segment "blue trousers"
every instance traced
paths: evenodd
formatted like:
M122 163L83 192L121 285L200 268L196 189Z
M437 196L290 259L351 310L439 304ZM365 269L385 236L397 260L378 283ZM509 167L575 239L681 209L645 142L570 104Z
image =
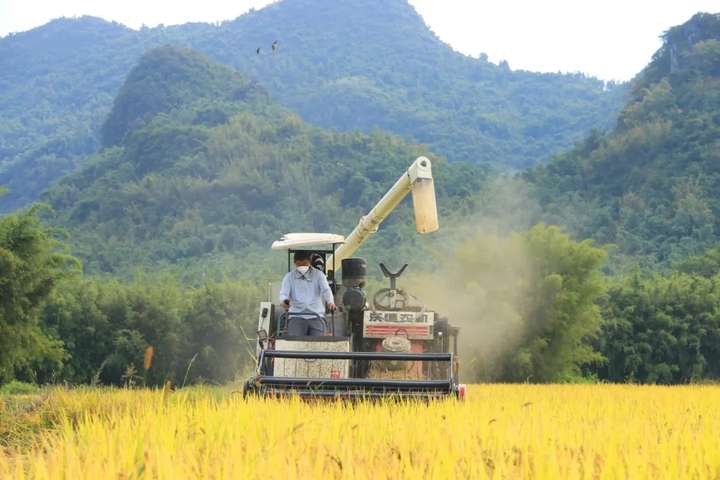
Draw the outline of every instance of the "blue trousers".
M323 319L317 318L310 318L299 316L294 317L291 313L288 323L288 336L325 336L325 323Z

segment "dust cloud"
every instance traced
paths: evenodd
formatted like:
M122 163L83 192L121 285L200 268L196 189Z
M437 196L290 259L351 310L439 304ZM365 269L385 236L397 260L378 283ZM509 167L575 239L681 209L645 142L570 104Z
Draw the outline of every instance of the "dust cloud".
M434 253L438 267L434 271L408 275L403 286L427 307L448 318L451 324L460 327L459 345L462 381L493 380L502 376L508 356L515 354L526 333L528 305L534 274L532 258L521 232L526 231L533 217L524 183L505 180L496 184L486 192L474 214L443 220L446 225Z

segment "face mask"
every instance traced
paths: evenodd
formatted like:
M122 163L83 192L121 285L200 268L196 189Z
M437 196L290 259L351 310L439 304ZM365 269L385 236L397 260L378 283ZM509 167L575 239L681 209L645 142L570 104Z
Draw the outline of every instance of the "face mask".
M310 267L308 266L300 266L296 267L297 271L303 275L305 275L308 271Z

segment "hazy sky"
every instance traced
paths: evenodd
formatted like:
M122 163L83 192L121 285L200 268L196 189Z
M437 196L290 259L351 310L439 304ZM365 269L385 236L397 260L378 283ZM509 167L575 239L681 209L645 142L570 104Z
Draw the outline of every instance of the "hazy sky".
M627 80L646 64L660 44L658 36L669 27L684 22L697 11L720 12L720 0L414 0L410 0L438 36L458 51L475 56L483 52L493 61L507 60L512 68L539 71L583 72L605 79ZM233 19L252 7L259 8L272 2L268 0L39 0L0 0L0 35L27 30L60 16L94 15L132 27L179 24L189 21L215 21Z

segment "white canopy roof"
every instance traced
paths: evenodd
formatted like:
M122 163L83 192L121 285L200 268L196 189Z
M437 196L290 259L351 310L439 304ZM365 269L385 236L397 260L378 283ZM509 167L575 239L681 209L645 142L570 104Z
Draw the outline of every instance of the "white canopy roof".
M345 237L341 235L325 233L287 233L279 240L272 243L272 250L282 250L295 249L307 247L314 247L323 245L340 244L345 243Z

